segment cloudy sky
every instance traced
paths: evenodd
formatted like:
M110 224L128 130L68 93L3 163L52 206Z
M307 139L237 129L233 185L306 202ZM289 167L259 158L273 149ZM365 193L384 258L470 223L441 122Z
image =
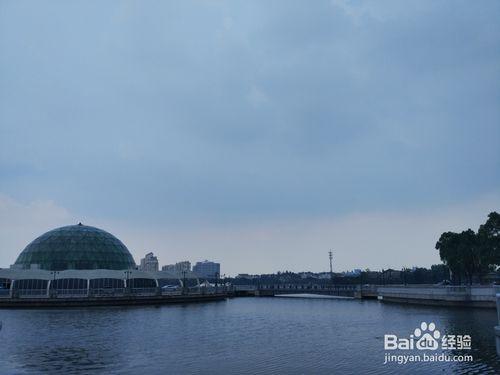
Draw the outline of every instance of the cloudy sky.
M214 1L44 1L4 0L0 2L0 266L7 267L30 240L53 227L82 222L107 229L125 242L137 261L147 250L156 252L162 265L184 259L221 261L224 274L328 269L328 249L335 249L335 270L429 265L440 261L434 246L441 231L477 228L491 211L500 209L500 2L496 1Z

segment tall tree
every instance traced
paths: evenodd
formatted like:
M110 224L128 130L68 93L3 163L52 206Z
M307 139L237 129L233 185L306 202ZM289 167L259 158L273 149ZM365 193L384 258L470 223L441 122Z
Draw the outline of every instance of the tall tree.
M473 230L469 229L460 233L450 232L443 233L436 244L436 249L439 251L441 259L450 269L456 278L460 280L462 276L465 276L468 282L472 283L473 277L477 275L481 281L483 276L492 270L496 270L500 264L500 214L493 212L488 215L488 219L485 224L481 225L476 235Z
M469 229L466 231L461 232L458 236L458 245L457 249L458 255L462 264L462 268L469 283L472 284L474 274L481 275L484 271L481 266L481 261L478 242L477 236L473 230Z
M438 241L435 246L436 249L439 250L440 257L444 264L448 266L452 273L454 279L458 279L459 283L464 272L463 267L463 262L459 254L458 249L460 239L459 238L459 234L454 232L444 232L440 237Z
M489 266L495 269L500 265L500 214L496 212L492 212L488 215L488 219L485 224L481 225L478 231L478 237L482 261Z

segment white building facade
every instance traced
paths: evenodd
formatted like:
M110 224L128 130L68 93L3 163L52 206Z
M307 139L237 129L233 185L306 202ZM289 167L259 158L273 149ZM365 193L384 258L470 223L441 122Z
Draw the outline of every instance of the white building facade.
M165 271L174 272L178 274L182 274L182 272L190 272L191 270L191 263L188 261L182 261L174 264L171 264L162 266L162 271Z
M159 269L159 265L157 257L151 252L147 254L146 254L144 258L142 258L140 262L139 269L140 271L149 272L157 272Z

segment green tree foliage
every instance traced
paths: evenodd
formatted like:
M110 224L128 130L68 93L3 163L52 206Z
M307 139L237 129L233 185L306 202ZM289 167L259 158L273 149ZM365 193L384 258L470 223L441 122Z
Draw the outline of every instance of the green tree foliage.
M496 269L500 263L500 215L494 211L488 215L488 219L485 224L481 225L477 234L473 230L469 229L460 233L450 232L446 232L441 235L435 247L439 252L441 260L448 266L457 280L461 282L463 278L471 284L474 276L476 276L481 280L484 275L490 271Z
M496 267L500 264L500 216L497 212L493 212L488 215L488 219L485 224L481 225L478 231L478 237L481 254L482 259L487 263Z
M443 263L447 265L455 277L460 277L463 273L463 264L462 260L459 255L457 250L459 242L459 234L452 232L444 232L440 237L435 247L439 251L440 257Z
M432 282L435 283L444 281L449 279L449 270L447 266L443 264L436 264L438 265L433 265L432 264L430 272L431 271Z

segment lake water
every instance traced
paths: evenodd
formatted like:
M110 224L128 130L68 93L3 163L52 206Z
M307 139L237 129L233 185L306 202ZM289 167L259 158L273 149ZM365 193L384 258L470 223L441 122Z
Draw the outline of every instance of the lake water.
M448 373L500 373L500 364L496 356L493 326L497 324L496 311L492 309L465 309L412 306L357 300L288 298L237 298L222 302L154 307L87 308L63 310L0 310L0 320L4 323L0 335L0 374L46 373L55 374L114 374L317 374ZM472 349L466 352L473 355L475 361L468 363L432 363L384 364L383 336L388 332L407 337L422 321L434 322L442 334L469 334L472 338Z

